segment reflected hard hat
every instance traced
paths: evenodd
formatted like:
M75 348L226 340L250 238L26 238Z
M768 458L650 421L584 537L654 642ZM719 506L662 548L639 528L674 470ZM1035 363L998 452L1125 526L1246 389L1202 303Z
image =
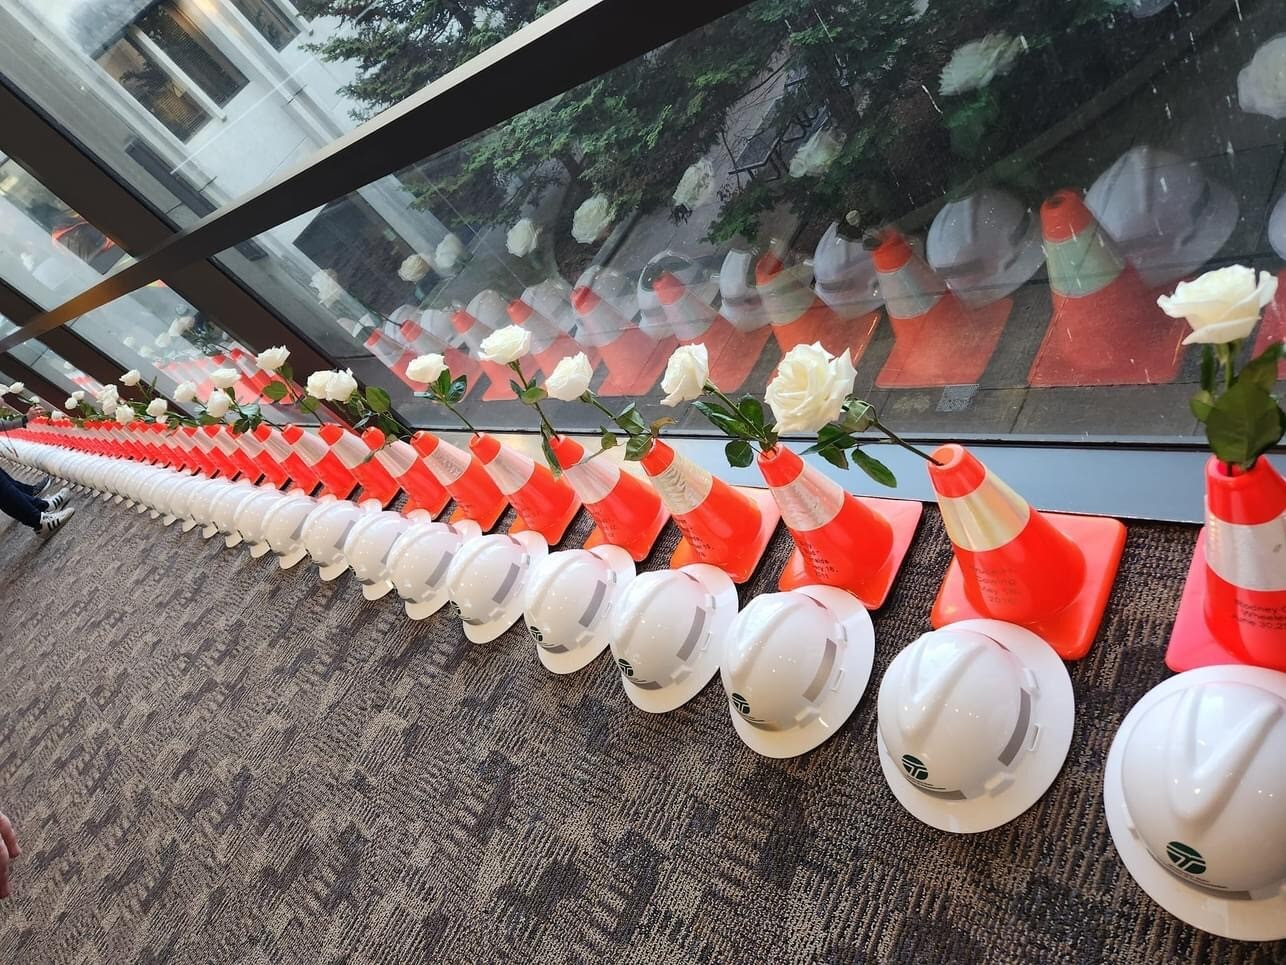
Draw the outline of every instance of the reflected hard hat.
M524 590L524 613L528 634L536 644L539 661L551 672L565 674L582 669L606 649L609 641L609 617L624 588L635 578L634 561L625 550L613 545L602 545L592 550L572 549L551 553L533 565Z
M865 249L860 241L845 238L839 234L839 224L835 221L826 229L814 252L815 292L826 304L843 317L850 318L876 310L884 302L878 291L878 275L871 253Z
M461 546L448 568L447 577L448 593L464 626L465 635L472 643L485 643L493 640L514 624L522 614L524 586L534 562L548 554L548 545L538 533L525 531L517 534L494 534L480 537Z
M1069 676L1060 658L1047 643L1027 629L994 620L967 620L924 634L894 658L881 683L878 701L878 746L883 773L897 799L912 815L934 828L961 833L985 831L1011 821L1031 807L1050 786L1066 759L1073 725L1074 699Z
M851 594L833 587L807 586L787 592L759 595L737 615L729 629L721 665L721 679L728 696L734 727L744 742L757 753L774 758L794 757L818 746L835 733L855 709L869 680L874 654L874 632L867 610Z
M1286 195L1284 195L1276 202L1270 217L1268 227L1268 238L1271 246L1276 254L1286 261Z
M399 512L382 511L370 514L358 520L350 531L343 547L343 554L362 587L362 593L365 599L373 601L381 598L393 589L388 572L388 558L394 544L410 524Z
M390 551L388 564L389 578L405 604L406 613L412 620L422 620L436 612L449 600L446 577L450 565L462 543L482 534L479 525L470 519L453 523L413 522L398 539Z
M305 521L302 532L303 543L313 561L319 568L319 575L324 582L334 580L349 567L342 550L349 533L361 517L367 514L367 510L349 501L323 498Z
M1007 192L993 188L985 188L944 206L933 220L926 241L927 261L966 305L976 307L996 301L1009 295L1032 277L1044 263L1041 231L1032 211Z
M762 298L758 290L755 267L759 257L757 252L733 248L725 256L719 275L720 297L720 314L741 331L751 331L769 323L769 318Z
M737 613L738 599L735 586L726 572L707 564L690 564L675 570L652 571L638 575L621 595L611 619L610 646L627 696L638 708L651 713L665 713L682 706L698 694L718 671L729 626Z
M1212 666L1170 677L1143 697L1125 718L1109 752L1104 783L1105 806L1112 838L1128 870L1150 897L1176 917L1200 929L1234 939L1259 941L1286 938L1286 729L1286 674L1256 667Z
M287 493L285 498L270 509L264 521L264 536L270 548L277 557L281 569L288 569L298 563L307 552L303 542L303 529L306 521L318 504L317 500L301 492Z

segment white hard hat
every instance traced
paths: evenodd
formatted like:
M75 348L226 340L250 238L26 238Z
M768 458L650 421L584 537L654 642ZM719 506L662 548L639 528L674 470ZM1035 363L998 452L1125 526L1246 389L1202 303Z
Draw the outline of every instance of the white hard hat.
M1282 259L1286 261L1286 195L1283 195L1276 203L1270 216L1268 227L1268 240L1275 253Z
M265 536L265 521L270 510L280 501L288 497L270 486L256 488L252 498L243 501L238 508L234 521L234 528L246 542L251 556L257 559L271 550Z
M1194 273L1220 250L1235 228L1240 214L1236 198L1227 188L1207 178L1198 163L1144 144L1126 150L1094 183L1086 194L1086 205L1149 286L1158 286Z
M548 545L539 534L530 531L514 534L492 534L469 541L457 550L447 572L448 594L463 624L466 637L473 643L485 643L493 640L514 624L522 614L524 585L534 562L548 554Z
M738 599L735 585L725 572L709 564L690 564L675 570L652 571L638 575L618 600L611 619L611 647L627 697L639 708L650 713L665 713L682 706L698 694L718 671L727 631L737 613Z
M926 241L927 261L963 303L973 308L1005 298L1031 278L1045 262L1041 231L1032 211L1007 192L993 188L983 188L959 200L943 205L931 224Z
M1105 809L1113 841L1130 874L1153 900L1184 922L1211 933L1238 940L1267 941L1286 937L1286 674L1263 668L1224 665L1207 667L1170 677L1147 693L1125 717L1109 751L1104 778Z
M1067 757L1074 720L1074 697L1068 672L1054 649L1026 628L993 620L967 620L924 634L895 657L884 676L879 692L877 741L882 770L896 798L915 817L934 828L960 833L981 832L1009 822L1030 808L1051 785Z
M414 620L424 619L436 612L448 601L446 575L451 562L462 543L480 536L482 531L476 522L466 519L452 524L427 521L413 522L403 533L390 550L388 562L389 578L404 601L407 616Z
M213 482L205 477L196 476L186 478L172 504L175 515L183 521L181 528L182 532L188 532L197 525L196 512L196 505L203 490Z
M276 556L281 569L289 569L301 561L307 552L303 542L303 527L319 501L301 491L286 493L284 498L270 509L264 521L264 536L270 548Z
M224 479L216 479L200 489L190 501L190 514L195 523L202 526L201 536L207 540L217 534L217 527L214 522L214 506L224 493L232 490L233 484Z
M538 658L545 668L555 673L564 674L581 670L608 647L610 614L623 589L635 578L635 565L629 553L617 546L606 544L591 550L571 549L550 554L533 564L524 591L524 614L528 633L536 644Z
M343 554L361 585L364 598L372 601L380 599L393 589L388 570L388 557L395 542L411 524L399 512L381 511L360 518L351 529L343 546Z
M870 252L866 250L860 241L848 239L840 235L838 222L833 222L824 233L815 250L813 267L816 293L826 304L844 318L851 318L877 310L884 301L878 291L878 275Z
M757 753L774 758L794 757L813 749L835 734L855 709L869 681L874 655L874 631L868 612L858 600L844 590L812 584L789 592L764 594L751 601L735 618L727 634L721 665L721 679L728 696L734 727L744 742Z
M225 544L229 549L242 543L242 537L235 527L235 519L241 505L260 491L256 487L243 480L222 493L213 503L213 522L219 534L225 537Z
M304 545L314 563L318 566L320 578L326 583L337 578L348 568L348 562L344 555L343 549L350 531L363 516L379 511L376 504L370 503L360 506L350 501L324 497L309 515L303 526L302 535Z

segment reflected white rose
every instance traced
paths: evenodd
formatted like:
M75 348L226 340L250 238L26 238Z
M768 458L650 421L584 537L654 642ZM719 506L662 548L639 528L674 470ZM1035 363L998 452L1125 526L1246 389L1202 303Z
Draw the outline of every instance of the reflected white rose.
M150 345L142 345L137 350L138 355L146 359L155 359L157 356L155 351Z
M443 355L436 353L417 356L407 367L406 374L413 381L424 383L433 383L446 368L445 361Z
M1265 115L1278 120L1286 118L1286 34L1282 34L1268 41L1258 49L1248 64L1239 73L1237 82L1239 103L1243 111Z
M661 383L661 389L668 394L661 400L664 405L673 407L682 402L694 400L701 395L709 378L708 349L703 343L678 347L670 358Z
M129 348L135 348L137 345L137 340L132 336L126 336L123 340L124 345Z
M210 382L216 387L222 389L230 388L238 383L240 375L236 369L230 368L220 368L210 374Z
M181 316L173 321L169 328L169 333L171 337L178 338L183 336L194 327L195 319L191 316Z
M141 373L135 369L131 369L120 377L118 381L123 385L131 387L136 386L141 382Z
M844 138L838 137L828 128L814 133L799 149L792 158L789 167L789 175L794 178L819 175L827 169L839 154L844 144Z
M172 337L168 331L159 334L155 337L154 342L155 346L162 349L167 348L172 341Z
M912 19L918 19L924 16L927 12L929 8L930 0L912 0Z
M439 271L444 272L450 272L462 261L467 253L467 249L458 237L452 233L448 233L437 245L434 255L434 261Z
M343 288L339 283L337 273L332 269L326 269L317 271L312 277L311 285L316 290L319 302L324 306L328 306L339 300L343 294Z
M166 400L158 397L151 400L147 406L146 411L149 416L156 417L165 415L168 410L168 404Z
M187 403L195 401L197 397L197 387L192 381L186 381L179 384L173 394L174 400L179 403Z
M8 390L10 394L18 395L25 390L25 382L17 381L9 385Z
M289 360L290 352L285 346L270 347L257 355L256 360L257 367L262 371L270 373L275 373Z
M540 230L529 218L522 218L509 229L506 238L507 250L516 257L525 257L536 249Z
M940 75L939 92L945 96L961 94L986 87L995 77L1008 73L1012 68L1018 56L1026 47L1023 37L1014 38L1004 33L993 33L955 48L950 60Z
M713 201L715 196L715 174L712 163L705 157L686 168L673 194L672 199L675 205L692 210Z
M1204 273L1192 282L1180 282L1172 295L1159 297L1157 303L1170 317L1186 319L1193 331L1183 340L1183 344L1203 343L1220 344L1248 337L1259 320L1262 308L1273 299L1277 288L1277 278L1268 272L1260 272L1257 281L1254 269L1241 265L1234 265Z
M577 399L588 390L593 374L593 368L584 352L580 352L573 356L561 359L546 380L544 387L551 398L564 401L572 401Z
M224 417L231 408L232 400L223 390L215 389L210 395L205 405L206 414L217 419Z
M580 244L591 244L602 238L612 226L614 211L606 196L599 194L589 198L578 207L573 217L572 236Z
M773 411L778 432L814 432L839 417L844 403L853 389L856 373L847 349L839 357L831 356L819 343L797 345L782 358L775 376L766 389L765 400Z
M532 340L531 332L516 325L510 325L496 331L482 341L478 355L480 359L504 365L517 361L529 353Z
M433 267L430 255L416 253L407 257L400 266L398 274L402 280L413 283L417 283L423 279Z
M136 418L136 414L133 408L125 405L121 405L116 408L114 414L115 421L122 425L126 425L133 422Z

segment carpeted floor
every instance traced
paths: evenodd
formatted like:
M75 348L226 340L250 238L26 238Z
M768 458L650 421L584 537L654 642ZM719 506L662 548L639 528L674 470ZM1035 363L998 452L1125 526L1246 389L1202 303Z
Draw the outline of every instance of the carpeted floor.
M350 575L323 585L309 565L280 573L271 557L259 560L112 506L82 502L73 524L46 544L18 525L0 523L0 804L16 821L25 851L14 871L14 897L0 905L0 961L17 963L174 962L297 963L546 961L681 962L1286 962L1286 943L1253 945L1220 940L1182 925L1151 902L1129 878L1111 845L1101 806L1101 766L1120 719L1143 693L1166 676L1161 655L1195 537L1190 528L1135 524L1105 627L1088 659L1070 666L1079 705L1072 754L1060 778L1035 808L1010 825L975 837L951 836L920 825L898 806L881 777L875 750L875 687L890 658L920 633L950 552L935 511L928 511L907 570L877 622L877 675L856 714L836 738L799 760L761 760L737 740L717 681L681 711L654 718L632 708L607 657L566 678L543 671L525 634L512 630L492 645L470 646L446 612L422 624L406 620L396 597L365 603ZM751 591L771 586L789 545L781 532Z

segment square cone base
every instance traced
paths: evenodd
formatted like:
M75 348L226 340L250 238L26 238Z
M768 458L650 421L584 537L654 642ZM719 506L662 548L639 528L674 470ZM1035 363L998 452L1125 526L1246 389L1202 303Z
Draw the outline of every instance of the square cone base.
M876 380L876 386L883 388L918 388L975 383L979 380L997 346L1012 308L1012 299L1005 298L970 311L967 322L949 327L942 325L931 313L916 319L890 319L895 335L894 345Z
M1119 565L1127 532L1120 521L1106 517L1043 513L1049 521L1081 549L1085 560L1085 584L1077 597L1061 610L1035 621L1021 624L1040 636L1065 660L1078 660L1087 654L1095 638ZM999 619L993 615L974 607L967 597L958 559L953 559L931 612L931 625L936 628L973 618ZM1047 578L1057 578L1056 574L1048 574Z
M710 563L724 570L734 582L740 584L749 580L759 565L780 519L780 511L770 492L765 489L738 486L733 488L752 499L759 508L761 516L761 525L753 545L747 548L747 552L736 571L701 557L686 537L681 538L670 560L670 569L677 569L692 563Z
M662 505L657 515L641 532L633 536L630 547L621 547L630 553L635 562L641 562L650 554L661 532L670 518L670 512ZM609 543L600 526L596 524L583 545L586 550ZM587 512L594 513L586 507Z
M483 401L509 400L517 397L508 383L514 378L514 373L507 367L491 362L479 362L482 371L488 378L489 384L482 396Z
M678 346L678 341L670 337L655 342L638 329L628 329L609 344L597 348L608 374L596 392L601 396L627 396L644 395L654 387L662 378L670 357Z
M510 535L525 532L534 532L543 537L551 548L562 541L571 523L581 509L582 504L579 498L574 498L563 516L545 529L537 529L527 524L520 514L516 516L508 531Z
M707 332L699 338L685 341L681 344L706 344L709 356L709 380L725 392L736 392L746 382L758 361L765 345L772 336L772 328L769 324L748 332L741 332L719 315Z
M1084 339L1078 343L1070 342L1064 330L1071 324L1055 309L1029 373L1028 380L1031 387L1078 387L1085 386L1162 384L1172 382L1178 371L1184 350L1182 340L1190 329L1183 319L1172 319L1153 306L1147 310L1150 317L1130 319L1132 324L1152 332L1145 348L1125 348L1098 340Z
M1278 286L1274 300L1267 306L1263 314L1252 355L1258 356L1270 343L1286 341L1286 268L1277 273ZM1279 378L1286 377L1286 359L1279 362L1278 369Z
M1200 532L1193 555L1165 658L1166 667L1178 672L1214 665L1232 665L1266 666L1249 662L1245 655L1234 651L1218 641L1205 620L1204 603L1207 590L1207 569L1205 565L1205 527ZM1286 667L1268 666L1268 670L1286 670Z
M489 514L484 518L478 518L467 513L463 507L458 504L448 519L449 523L454 524L469 520L475 522L483 533L491 532L505 512L509 505L507 500L502 499L497 502L494 512Z
M831 584L852 594L869 610L879 609L886 600L912 544L923 510L923 505L917 501L861 497L855 497L863 504L886 519L892 528L893 541L889 555L878 569L853 585ZM819 580L806 569L802 552L796 548L792 553L783 571L778 584L780 591L790 591L803 586L819 584Z

